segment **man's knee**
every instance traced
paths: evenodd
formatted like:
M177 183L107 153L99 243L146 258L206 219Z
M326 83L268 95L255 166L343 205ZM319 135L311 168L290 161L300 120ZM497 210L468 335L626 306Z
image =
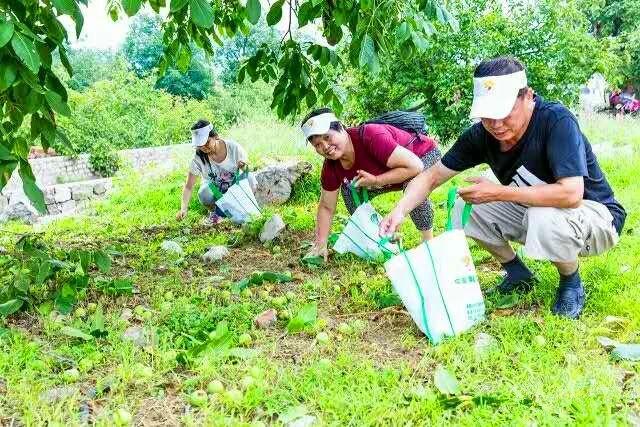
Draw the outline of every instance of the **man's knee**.
M529 207L523 223L527 230L527 235L535 234L539 239L562 240L580 239L582 236L581 224L577 221L571 221L571 215L562 209L550 207Z

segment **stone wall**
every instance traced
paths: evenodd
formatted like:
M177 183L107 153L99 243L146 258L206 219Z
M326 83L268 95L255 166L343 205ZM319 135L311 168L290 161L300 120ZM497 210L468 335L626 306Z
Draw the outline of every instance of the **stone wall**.
M104 196L111 187L111 180L107 178L102 178L90 168L89 154L83 154L74 158L63 156L30 159L30 163L37 183L44 193L47 206L50 214L56 214L72 212L87 199ZM152 167L167 170L173 169L179 164L185 164L188 157L192 151L191 144L175 145L124 150L118 153L123 161L123 166L138 170ZM12 211L24 212L34 210L23 191L21 179L16 171L0 194L0 218L9 211L9 218Z

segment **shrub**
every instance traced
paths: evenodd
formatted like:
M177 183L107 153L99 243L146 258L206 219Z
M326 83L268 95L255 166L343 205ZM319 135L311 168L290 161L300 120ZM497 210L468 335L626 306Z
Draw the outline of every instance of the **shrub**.
M114 175L120 167L121 161L117 153L105 139L101 139L91 148L89 161L93 170L104 177L109 177Z

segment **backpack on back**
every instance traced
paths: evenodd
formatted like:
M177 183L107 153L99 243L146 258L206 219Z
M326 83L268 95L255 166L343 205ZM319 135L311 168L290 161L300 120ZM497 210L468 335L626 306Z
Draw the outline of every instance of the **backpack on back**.
M362 140L364 133L364 126L368 124L380 124L389 125L415 135L415 137L406 145L408 145L420 139L421 134L426 135L427 131L426 119L422 113L396 110L384 113L373 119L364 122L359 125L359 135Z

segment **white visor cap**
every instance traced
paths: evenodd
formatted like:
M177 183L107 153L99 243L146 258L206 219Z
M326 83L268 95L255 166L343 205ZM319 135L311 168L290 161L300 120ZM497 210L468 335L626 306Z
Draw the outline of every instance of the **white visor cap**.
M208 139L210 131L213 130L213 125L209 123L209 125L199 129L195 129L191 131L192 133L192 143L195 148L201 147L205 145Z
M471 107L470 118L475 119L504 119L512 110L520 90L528 86L525 70L521 70L512 74L474 78L473 102Z
M331 122L338 122L338 120L334 113L323 113L316 116L309 118L301 127L304 136L307 141L309 137L316 135L321 135L325 134L329 131Z

